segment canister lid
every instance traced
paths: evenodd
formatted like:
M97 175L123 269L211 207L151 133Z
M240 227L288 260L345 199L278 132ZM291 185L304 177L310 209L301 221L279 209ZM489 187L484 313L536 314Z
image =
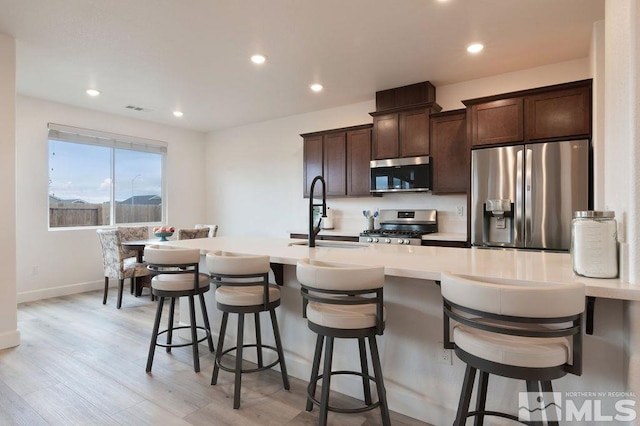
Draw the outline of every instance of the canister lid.
M611 211L575 211L574 214L574 218L614 218L615 216L615 212Z

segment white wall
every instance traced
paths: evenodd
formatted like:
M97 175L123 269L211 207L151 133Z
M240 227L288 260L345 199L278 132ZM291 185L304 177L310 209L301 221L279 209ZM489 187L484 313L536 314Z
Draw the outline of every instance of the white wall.
M17 328L16 293L16 256L15 252L16 236L16 176L15 153L15 99L16 93L15 70L15 60L16 46L13 38L0 34L0 183L0 199L3 205L0 214L0 272L0 349L18 345L20 338Z
M67 230L48 230L48 211L47 126L48 122L164 141L168 143L166 171L168 211L166 223L178 227L189 227L205 221L204 134L78 108L19 95L16 102L17 206L17 242L15 246L17 255L17 289L19 302L72 293L101 287L103 282L101 252L95 229Z
M636 0L607 0L605 12L605 127L604 131L605 143L605 171L604 180L605 208L615 211L617 219L622 222L618 237L628 245L621 244L621 251L628 259L625 263L628 267L628 272L623 269L622 274L628 276L628 281L636 286L640 285L640 173L638 166L640 159L640 80L638 74L640 70L640 55L638 51L640 43L640 8ZM626 331L625 352L626 388L636 392L640 392L640 301L625 302L625 317L624 327Z
M375 110L374 93L372 99L366 102L213 132L207 135L207 220L220 226L219 234L286 236L290 230L304 231L307 227L308 200L303 199L302 139L298 134L373 122L369 113ZM436 88L436 101L446 110L462 108L460 100L590 78L590 61L586 58ZM439 196L416 194L387 194L382 197L342 198L329 200L328 204L334 211L334 224L339 231L358 232L365 227L361 211L365 209L388 208L437 208L441 232L466 232L466 214L461 217L457 215L457 206L464 206L466 211L466 195Z

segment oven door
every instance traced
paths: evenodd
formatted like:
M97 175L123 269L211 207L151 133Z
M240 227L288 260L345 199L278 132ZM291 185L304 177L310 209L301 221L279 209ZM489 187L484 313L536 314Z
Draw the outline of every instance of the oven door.
M414 157L410 158L371 161L371 192L419 192L430 191L431 187L431 171L429 161L429 157Z

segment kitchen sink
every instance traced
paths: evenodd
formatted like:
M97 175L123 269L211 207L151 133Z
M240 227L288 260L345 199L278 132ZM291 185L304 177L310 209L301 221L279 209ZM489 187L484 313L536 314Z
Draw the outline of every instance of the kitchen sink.
M353 242L328 241L316 241L315 245L316 247L333 248L356 249L361 248L365 248L369 246L368 244L357 243ZM296 242L289 243L289 246L308 246L308 241L302 241Z

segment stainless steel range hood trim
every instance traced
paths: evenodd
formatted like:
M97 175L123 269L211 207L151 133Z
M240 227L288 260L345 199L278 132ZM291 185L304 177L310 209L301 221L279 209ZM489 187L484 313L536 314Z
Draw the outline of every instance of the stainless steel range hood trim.
M410 165L425 164L430 164L430 156L422 156L420 157L396 158L391 159L375 160L370 161L370 168L386 167L390 167Z

